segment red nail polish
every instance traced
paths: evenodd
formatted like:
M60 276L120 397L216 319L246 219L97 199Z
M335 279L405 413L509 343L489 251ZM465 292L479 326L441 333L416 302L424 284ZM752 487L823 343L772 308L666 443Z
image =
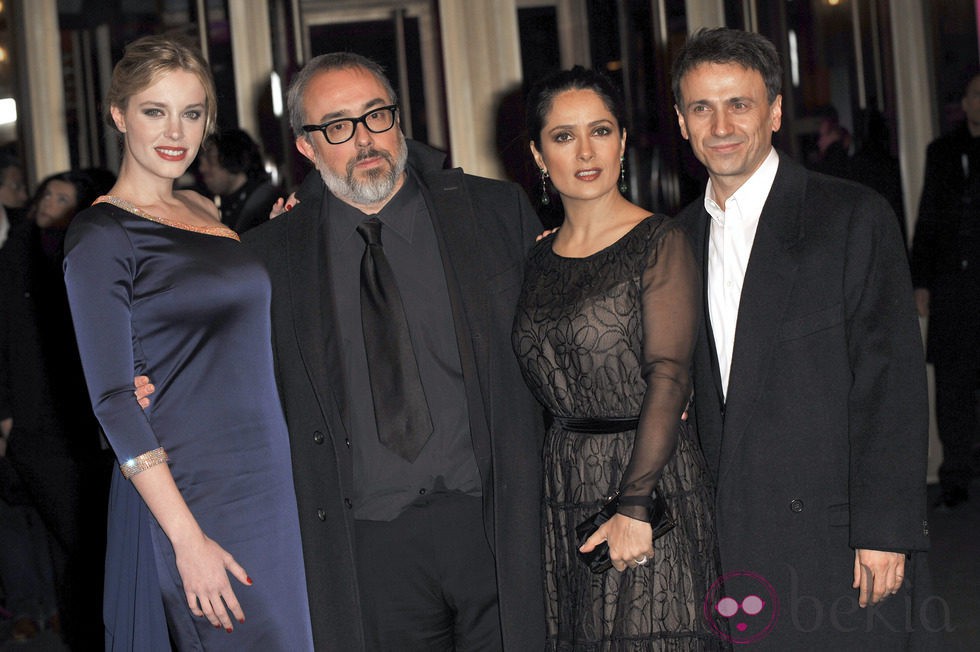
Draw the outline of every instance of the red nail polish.
M247 576L246 580L248 585L252 585L253 583L252 579L248 576Z
M226 628L226 632L228 633L232 633L233 629L229 627L230 628Z
M215 624L214 626L216 629L221 627L220 624Z
M241 624L244 624L245 620L244 618L239 618L241 619L238 619Z
M294 206L291 204L286 204L285 206L285 210L287 211L292 210L290 209Z

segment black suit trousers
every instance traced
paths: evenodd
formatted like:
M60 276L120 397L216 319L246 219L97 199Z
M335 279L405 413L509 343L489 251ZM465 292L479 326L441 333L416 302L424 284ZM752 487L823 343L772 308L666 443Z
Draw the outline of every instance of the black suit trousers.
M944 358L935 362L936 415L938 432L943 451L943 460L939 470L940 482L944 490L968 487L972 477L971 457L973 446L977 440L978 378L980 371L973 366L951 358Z
M457 494L435 494L423 502L417 502L391 522L356 520L357 548L356 561L367 650L376 651L397 650L409 652L500 650L502 646L493 556L486 539L482 522L482 498Z

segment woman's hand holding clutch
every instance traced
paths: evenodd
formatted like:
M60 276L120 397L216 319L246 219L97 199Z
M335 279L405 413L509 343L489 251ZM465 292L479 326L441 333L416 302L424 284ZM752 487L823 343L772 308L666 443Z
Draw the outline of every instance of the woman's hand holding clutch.
M616 570L622 572L628 567L634 568L648 563L653 557L653 530L650 523L619 514L615 514L591 535L580 548L580 552L587 553L605 541L609 546L610 560Z

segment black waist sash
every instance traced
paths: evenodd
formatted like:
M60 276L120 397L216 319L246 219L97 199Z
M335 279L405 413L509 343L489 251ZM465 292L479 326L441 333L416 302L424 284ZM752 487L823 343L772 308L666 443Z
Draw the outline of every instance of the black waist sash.
M638 417L622 417L588 418L554 416L555 420L567 431L585 434L613 434L636 429L639 421Z

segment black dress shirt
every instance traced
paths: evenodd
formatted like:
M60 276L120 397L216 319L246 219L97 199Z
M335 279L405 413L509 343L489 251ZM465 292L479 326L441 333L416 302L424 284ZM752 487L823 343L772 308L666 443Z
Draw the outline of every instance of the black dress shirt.
M447 284L432 219L419 183L409 173L402 188L376 216L382 221L382 244L398 282L434 430L416 461L412 464L380 444L376 427L360 315L360 262L366 245L355 229L368 215L332 196L325 204L329 218L326 226L328 261L341 339L347 402L354 463L354 517L363 520L392 520L411 504L426 501L442 491L481 496L481 482L471 442L463 378Z

